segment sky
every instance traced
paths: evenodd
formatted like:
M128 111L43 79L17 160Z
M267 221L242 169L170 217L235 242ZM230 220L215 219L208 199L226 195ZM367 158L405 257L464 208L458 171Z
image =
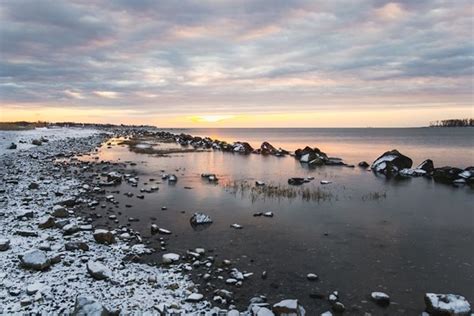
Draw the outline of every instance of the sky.
M0 0L0 121L25 120L69 121L144 124L168 127L389 127L426 126L430 121L451 118L474 117L473 103L474 37L473 24L474 4L471 0L429 1L424 0L391 2L379 0L332 1L273 0L193 1L117 0L113 1L87 0L62 1L30 0Z

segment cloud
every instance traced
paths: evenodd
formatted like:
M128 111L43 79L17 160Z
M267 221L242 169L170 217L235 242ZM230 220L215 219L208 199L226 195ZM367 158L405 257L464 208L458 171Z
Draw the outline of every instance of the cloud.
M152 1L148 0L126 1L79 0L63 2L48 0L7 0L0 2L0 16L2 23L0 30L0 100L28 109L36 104L47 104L54 107L102 108L117 111L138 111L148 117L162 113L181 115L188 113L219 116L270 111L310 111L367 108L377 105L391 106L397 104L414 109L425 103L435 107L472 104L472 80L474 57L472 10L474 5L467 0L448 3L441 1L401 1L363 0L358 2L293 0L258 1ZM433 95L444 102L434 104Z

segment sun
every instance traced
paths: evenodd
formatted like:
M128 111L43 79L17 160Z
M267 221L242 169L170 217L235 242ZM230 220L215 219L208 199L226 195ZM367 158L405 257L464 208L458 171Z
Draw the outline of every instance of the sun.
M191 117L191 119L193 122L202 123L214 123L230 119L234 117L233 115L198 115L200 116L195 116Z

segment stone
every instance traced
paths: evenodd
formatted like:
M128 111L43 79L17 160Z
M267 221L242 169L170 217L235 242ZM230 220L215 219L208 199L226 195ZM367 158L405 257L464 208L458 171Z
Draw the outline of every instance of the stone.
M301 185L305 183L306 182L304 178L297 177L293 177L293 178L288 179L288 184L293 185Z
M65 235L72 235L80 231L80 227L75 224L71 223L66 225L62 228L64 236Z
M469 303L464 296L453 294L444 294L426 293L424 297L426 308L426 312L433 316L448 316L454 315L459 316L470 315L471 311L471 307Z
M369 167L370 166L366 161L362 161L358 163L358 166L365 169Z
M112 276L112 271L104 265L102 263L95 261L89 261L87 264L87 270L92 277L97 280L106 280L111 278Z
M6 250L10 249L10 240L6 238L0 238L0 251L8 251Z
M205 224L209 224L213 222L209 215L202 213L197 212L193 214L190 220L191 225L198 225Z
M116 242L114 234L110 231L102 229L97 229L93 232L93 236L97 243L110 245Z
M313 273L309 273L308 275L307 273L307 279L310 281L316 281L318 279L318 275L317 275Z
M413 162L410 158L400 153L398 150L394 149L395 150L388 151L384 153L374 161L370 168L374 171L378 173L382 173L388 176L397 174L401 169L407 169L411 168Z
M36 249L29 251L19 256L21 263L22 267L29 269L41 271L43 271L49 268L51 264L51 263L50 259L48 259L44 251L38 250L39 249Z
M88 251L89 249L89 245L88 247L87 243L79 241L73 241L71 242L67 242L65 245L65 250L68 251L78 251L76 250Z
M202 300L203 299L203 295L199 293L193 293L189 295L186 299L186 301L191 302L197 302Z
M65 218L69 216L69 214L65 208L63 206L59 205L55 205L53 208L51 215L58 218Z
M390 305L390 297L386 293L380 292L372 292L371 295L371 299L376 303L381 306L385 306L383 307Z
M179 261L180 257L178 254L172 253L162 254L162 262L165 264L169 264L173 263L177 261Z
M45 217L39 220L38 227L42 229L46 229L55 227L56 226L56 222L55 222L54 218L50 217Z
M18 210L17 213L16 218L20 220L24 220L26 219L33 218L34 216L34 211L30 210Z
M458 168L447 166L443 167L434 169L433 174L433 179L437 182L448 184L452 184L455 180L459 178L459 173L460 175L463 171L464 170Z
M78 295L75 302L74 309L72 313L73 316L106 316L110 315L109 311L93 298L85 296Z
M299 305L298 300L294 299L285 299L273 305L272 309L273 313L277 316L291 315L298 316L303 316L305 315L305 311L303 307Z
M431 159L427 159L417 166L416 169L424 170L426 173L431 174L434 170L434 164L432 160Z

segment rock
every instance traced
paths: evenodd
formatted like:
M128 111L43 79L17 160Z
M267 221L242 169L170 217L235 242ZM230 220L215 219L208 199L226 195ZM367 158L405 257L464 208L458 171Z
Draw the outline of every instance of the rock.
M66 225L62 228L64 236L65 235L72 235L80 231L80 227L75 224L71 223Z
M27 286L26 293L29 295L33 295L42 290L45 286L44 284L37 282L36 283L30 284Z
M69 214L65 208L63 206L59 205L55 205L53 208L52 212L52 216L59 218L65 218L69 216Z
M289 179L288 180L288 184L293 185L301 185L305 183L306 182L304 178L294 177Z
M255 184L257 186L265 186L265 182L263 181L256 181Z
M372 292L371 295L371 299L376 303L381 306L388 306L390 303L390 297L386 293L380 292Z
M186 301L191 302L197 302L202 300L203 299L203 295L198 293L193 293L189 295L186 299Z
M431 159L427 159L417 166L416 169L424 170L427 174L431 174L434 170L434 164L432 160Z
M10 240L6 238L0 238L0 251L8 251L6 250L10 249Z
M336 302L332 304L332 310L337 313L343 313L345 310L345 305L340 302Z
M67 242L65 245L65 250L68 251L78 251L76 250L88 251L89 249L89 245L88 247L87 243L78 241L74 241L72 242Z
M320 184L325 185L332 183L332 181L326 180L322 180L321 179Z
M296 299L287 299L279 302L273 305L272 310L275 314L277 316L285 316L289 315L296 316L304 316L305 312L304 308L300 305Z
M110 315L109 311L98 302L94 299L86 296L78 295L75 302L74 309L72 313L73 316L106 316Z
M244 227L238 224L234 223L235 224L232 224L229 226L235 229L241 229Z
M311 281L316 281L318 279L318 275L317 275L313 273L309 273L308 275L307 273L307 279Z
M273 217L274 216L273 212L269 212L271 211L263 213L263 216L266 217Z
M7 148L7 149L12 150L13 150L17 149L17 145L16 144L12 142Z
M33 139L35 140L32 140L31 144L32 142L32 144L37 146L41 146L42 144L41 140L37 139Z
M433 172L433 179L437 182L448 184L454 183L453 182L457 179L458 179L460 174L463 173L463 170L458 168L447 166L439 168L435 168Z
M107 174L107 181L110 183L114 184L118 184L122 182L122 174L121 174L118 172L111 172Z
M34 211L30 210L19 210L17 213L16 218L20 220L28 219L29 218L33 218L34 216Z
M213 222L211 218L207 215L202 213L197 212L193 214L190 220L191 225L198 225L205 224L209 224Z
M166 264L170 264L174 262L179 261L180 257L178 254L172 253L162 254L162 262Z
M97 280L106 280L111 278L112 276L112 271L104 265L102 263L95 261L89 261L87 264L87 270L92 277Z
M370 166L366 161L362 161L358 163L358 166L365 169L369 167Z
M396 150L394 150L386 152L376 159L371 166L371 168L374 172L381 173L389 176L397 174L401 170L406 168L409 169L412 165L412 161L409 157L405 156Z
M28 189L33 190L35 190L39 188L39 184L35 182L31 182L28 187Z
M109 245L115 243L115 238L114 234L110 231L102 229L96 229L93 234L93 236L97 243L103 244L107 244Z
M168 181L169 183L173 183L177 182L178 179L176 175L172 174L168 176Z
M237 142L233 144L232 149L235 153L236 152L244 154L249 154L253 152L253 149L249 143L245 142Z
M21 263L22 267L29 269L41 271L43 271L49 268L51 264L51 262L43 251L36 249L27 252L19 256Z
M444 294L426 293L424 297L426 307L426 311L431 315L436 316L466 315L470 315L471 307L469 303L466 298L460 295L450 294Z
M318 148L314 148L314 149L308 146L307 146L303 149L299 149L295 151L295 156L299 161L303 163L307 163L313 165L321 165L325 164L328 160L328 158L327 154L323 152L319 149Z
M286 151L279 149L281 150L278 150L272 145L268 142L267 143L266 141L262 143L260 147L260 153L263 155L276 155L285 154Z

